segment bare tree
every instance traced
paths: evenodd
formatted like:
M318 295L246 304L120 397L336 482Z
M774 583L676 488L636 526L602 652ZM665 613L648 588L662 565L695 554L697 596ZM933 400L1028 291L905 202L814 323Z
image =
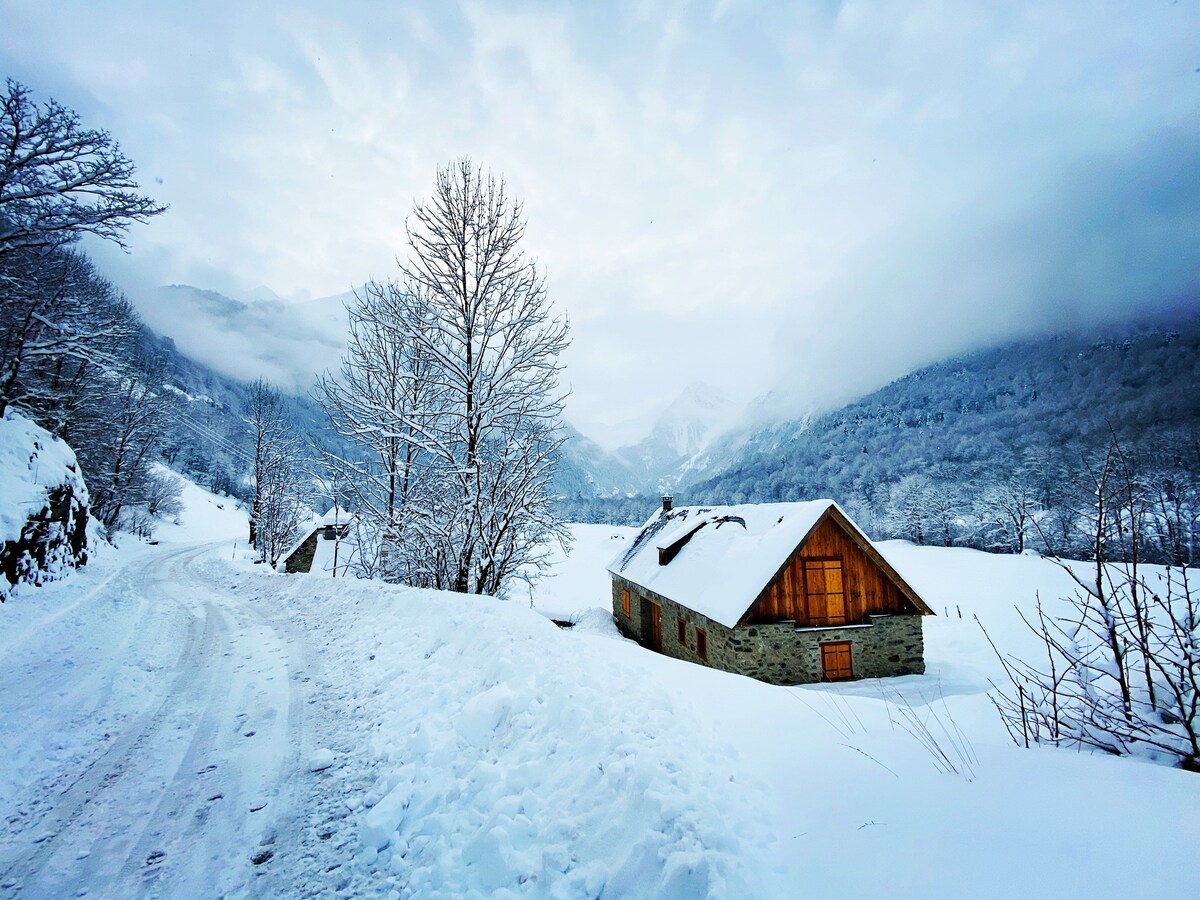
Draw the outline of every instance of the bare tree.
M83 407L71 421L71 437L88 481L94 514L108 529L119 527L122 513L130 506L144 503L151 479L151 469L168 434L177 411L178 399L161 388L166 376L163 360L138 356L119 372L102 374Z
M926 475L914 474L905 476L891 486L888 498L888 522L890 531L918 544L926 544L933 523L930 514L929 502L932 491L930 479Z
M337 377L327 373L318 380L318 395L334 431L364 451L364 459L346 459L329 455L338 482L349 487L365 526L359 532L376 531L371 546L382 550L384 535L392 546L404 542L427 506L413 501L426 485L417 425L439 414L441 404L433 394L431 362L416 334L429 325L429 310L394 283L370 281L347 304L350 337ZM413 572L414 554L390 552L388 561L371 569L394 579L423 586L424 580ZM364 546L364 560L373 554Z
M131 222L144 222L167 209L138 192L134 166L108 132L84 128L77 114L54 100L36 101L27 87L9 78L0 101L0 258L20 248L42 249L61 246L89 233L124 246L124 235Z
M184 511L182 496L185 483L183 479L167 471L152 473L145 495L144 500L148 513L153 516L176 517Z
M47 405L56 402L69 387L72 378L81 375L81 366L88 364L110 372L123 368L141 325L127 300L116 292L110 283L97 274L90 260L80 254L64 250L45 253L22 251L0 257L0 416L10 403L20 399L24 405ZM30 368L39 369L44 377L30 377Z
M300 522L306 511L304 486L307 466L303 444L287 414L282 395L261 377L251 387L249 424L254 438L253 487L254 491L249 528L249 540L263 561L274 567L297 535Z
M1030 538L1037 535L1036 520L1042 508L1035 485L1025 472L1019 470L1008 477L984 490L975 500L975 514L981 527L983 543L989 548L1006 552L1021 553L1026 549Z
M544 547L552 540L565 541L568 533L552 512L551 482L560 451L559 355L568 343L568 324L552 316L540 270L521 250L525 227L521 205L508 197L504 184L463 158L438 172L434 196L416 206L408 227L409 256L397 285L369 284L351 306L352 339L339 379L324 378L321 391L334 428L370 452L372 464L348 472L365 511L387 530L381 552L404 563L396 575L411 583L465 592L500 593L513 577L539 570L545 563Z
M559 356L569 343L567 322L552 317L541 272L520 248L526 230L521 204L509 198L504 183L463 157L438 172L433 198L416 206L408 228L409 258L402 268L404 288L430 310L430 326L413 335L432 365L440 415L411 423L448 490L442 496L438 516L452 556L444 561L450 588L463 592L498 593L521 566L541 564L535 549L552 539L566 540L565 529L552 513L550 482L562 443L557 434L563 399L558 392Z

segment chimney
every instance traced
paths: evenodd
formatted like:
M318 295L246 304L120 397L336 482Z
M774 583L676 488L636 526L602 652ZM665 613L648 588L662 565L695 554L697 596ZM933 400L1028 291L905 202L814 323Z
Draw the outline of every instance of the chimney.
M662 508L664 512L668 512L672 510L673 502L673 497L670 495L664 495L662 498Z

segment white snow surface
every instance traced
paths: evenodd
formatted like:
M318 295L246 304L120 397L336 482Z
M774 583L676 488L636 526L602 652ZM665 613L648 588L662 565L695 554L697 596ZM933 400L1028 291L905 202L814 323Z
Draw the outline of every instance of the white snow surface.
M167 472L181 480L183 512L172 520L159 520L154 529L154 538L161 543L174 544L187 544L199 542L226 541L234 543L240 540L243 546L248 537L248 515L235 498L219 495L215 495L183 476L161 467L161 471Z
M611 560L608 570L638 585L681 604L730 628L735 625L823 514L836 504L830 499L803 502L683 507L656 512L634 539L632 546ZM659 552L691 532L695 533L667 565L659 565Z
M0 542L17 541L30 515L36 514L46 506L48 491L61 485L70 485L77 495L86 499L87 494L74 452L67 444L10 408L0 422Z
M887 543L887 557L939 614L926 619L927 675L795 688L776 687L654 654L615 634L603 562L629 530L574 525L575 549L557 561L559 578L509 602L343 579L279 576L219 543L111 549L78 574L0 608L0 703L0 894L25 896L716 897L1187 897L1200 895L1200 872L1190 863L1200 836L1200 777L1146 762L1012 746L986 695L1000 671L974 616L1005 649L1027 652L1033 647L1015 610L1070 594L1071 580L1049 560ZM939 741L950 766L917 737L915 720ZM578 622L560 630L536 609Z
M587 524L570 525L572 540L566 553L557 543L550 546L550 571L533 587L517 586L512 591L514 601L524 601L550 618L562 621L573 621L585 612L596 608L611 609L612 581L606 567L615 555L622 554L639 531L636 527Z

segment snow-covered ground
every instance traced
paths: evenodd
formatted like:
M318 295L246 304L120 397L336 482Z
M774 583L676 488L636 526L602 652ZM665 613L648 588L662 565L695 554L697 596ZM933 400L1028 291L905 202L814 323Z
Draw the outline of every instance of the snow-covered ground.
M0 608L0 747L7 764L0 772L0 890L29 896L112 895L620 896L1179 897L1200 893L1200 876L1191 862L1200 834L1200 778L1142 762L1011 746L985 694L998 668L973 617L978 614L998 643L1027 646L1013 607L1067 592L1067 576L1044 560L887 544L884 552L939 614L926 622L927 676L784 689L662 657L619 637L611 626L606 565L634 530L576 525L574 550L556 563L557 576L504 602L323 577L278 575L250 565L233 540L244 537L244 519L206 531L207 544L133 545L103 554L83 572ZM220 520L219 500L188 497L209 507L192 521ZM935 759L917 723L923 723L948 759ZM560 630L549 617L580 622Z
M606 569L611 560L625 549L641 529L633 527L581 524L570 525L573 540L566 554L557 544L551 546L549 573L532 587L518 584L512 590L513 602L523 602L553 619L564 621L572 620L596 608L611 609L611 579Z

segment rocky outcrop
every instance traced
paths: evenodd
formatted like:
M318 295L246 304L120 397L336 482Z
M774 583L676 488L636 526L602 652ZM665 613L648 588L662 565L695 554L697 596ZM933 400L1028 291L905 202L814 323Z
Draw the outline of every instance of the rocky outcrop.
M87 527L89 517L88 494L73 451L69 446L32 422L10 411L0 423L0 576L0 602L9 597L20 584L39 585L59 578L86 562L88 554Z

